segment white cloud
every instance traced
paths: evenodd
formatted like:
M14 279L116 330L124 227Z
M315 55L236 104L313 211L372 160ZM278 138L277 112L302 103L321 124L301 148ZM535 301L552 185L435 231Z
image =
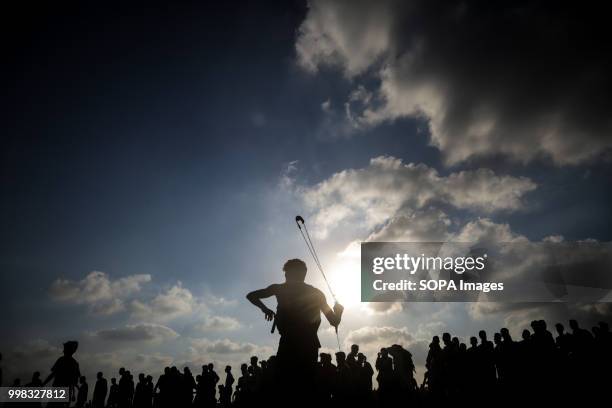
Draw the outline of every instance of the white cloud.
M372 158L367 167L359 169L348 169L337 173L314 186L297 188L305 205L313 214L312 219L320 236L326 236L329 231L346 220L369 229L389 221L386 234L399 238L406 238L406 229L401 226L411 226L416 239L426 234L430 238L443 239L450 222L445 213L439 208L449 206L464 210L492 213L498 211L513 211L523 208L524 195L536 188L536 184L528 178L496 175L493 171L486 169L453 173L442 177L435 169L423 164L405 164L399 159L387 156ZM401 233L391 231L398 223Z
M96 332L96 336L102 340L136 342L145 341L163 341L177 338L179 334L170 328L162 325L151 323L141 323L134 325L127 325L117 328L102 330Z
M98 271L93 271L80 281L74 281L66 279L58 279L52 283L49 292L52 298L57 301L73 304L83 305L87 305L93 313L105 315L113 314L124 309L124 300L131 295L140 291L143 284L151 281L151 276L147 274L132 275L113 280L106 273Z
M205 318L203 323L196 325L197 329L203 332L210 331L226 331L237 330L242 326L238 320L232 317L226 316L209 316Z
M188 289L183 287L181 281L177 283L165 291L155 296L152 300L145 302L138 300L133 300L131 304L132 313L133 317L145 320L162 321L168 321L183 316L192 314L196 309L206 307L198 301Z

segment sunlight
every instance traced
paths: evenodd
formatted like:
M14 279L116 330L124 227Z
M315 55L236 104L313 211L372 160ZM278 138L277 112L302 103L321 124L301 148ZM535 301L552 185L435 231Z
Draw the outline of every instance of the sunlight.
M339 302L347 308L356 306L361 303L361 286L360 263L359 252L355 255L353 251L348 255L346 251L338 255L337 261L331 265L329 278L331 286L335 292Z

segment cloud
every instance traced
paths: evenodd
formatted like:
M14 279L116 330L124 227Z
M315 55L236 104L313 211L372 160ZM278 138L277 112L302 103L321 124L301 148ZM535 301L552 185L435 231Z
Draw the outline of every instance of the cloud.
M371 159L367 167L359 169L349 169L341 171L313 186L297 188L305 205L313 214L313 220L317 225L318 234L324 236L333 228L346 220L369 229L387 222L385 234L379 233L377 238L383 235L389 235L394 238L405 238L406 227L409 223L414 230L413 235L423 235L430 238L443 239L450 222L442 208L447 207L483 213L518 210L524 207L524 196L536 188L536 184L528 178L499 175L488 169L456 172L443 177L435 169L423 164L404 164L401 159L388 156L382 156ZM401 229L401 235L393 229Z
M349 332L346 338L346 344L352 344L367 345L374 344L380 346L384 346L393 344L408 345L416 339L409 333L408 328L404 327L399 328L387 326L381 327L366 326Z
M196 325L197 329L204 332L209 331L227 331L239 329L242 326L238 320L232 317L226 316L208 316L203 323Z
M134 325L126 325L122 327L97 331L96 336L103 340L118 341L125 341L129 342L136 341L163 341L177 338L179 334L170 328L162 325L151 323L142 323Z
M262 347L249 342L238 342L227 339L210 340L206 338L200 338L198 339L192 339L190 350L199 355L234 355L232 354L242 355L246 358L250 357L250 355L258 355L262 356L273 352L271 348L267 347Z
M322 66L337 68L355 84L355 90L348 96L345 107L345 120L354 128L367 128L405 117L422 118L429 127L430 143L441 151L449 165L480 156L504 155L523 162L546 156L559 165L576 164L596 157L612 148L612 121L609 114L612 86L609 45L604 30L606 13L596 7L576 7L568 3L499 2L486 4L470 1L433 2L423 1L334 1L312 0L304 21L299 28L295 46L298 64L307 71L316 74Z
M86 277L79 281L74 281L66 279L58 279L53 282L49 291L51 298L57 301L73 304L89 306L90 311L95 314L106 315L113 314L124 309L124 300L129 296L140 291L143 284L151 281L151 276L147 274L132 275L113 280L106 273L98 271L92 271Z
M183 316L190 315L199 307L205 306L197 300L189 290L183 287L181 282L179 282L167 290L157 295L149 301L133 300L131 304L132 316L143 320L164 321L168 321Z
M363 308L368 314L375 315L389 315L401 312L403 310L403 306L401 302L371 302L363 304Z

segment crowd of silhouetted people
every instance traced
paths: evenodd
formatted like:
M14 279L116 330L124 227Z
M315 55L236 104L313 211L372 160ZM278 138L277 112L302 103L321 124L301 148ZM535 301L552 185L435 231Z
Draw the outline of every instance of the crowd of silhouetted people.
M536 396L544 397L551 403L587 395L602 395L609 384L612 355L612 336L608 324L601 322L589 331L580 327L575 320L570 320L568 332L561 323L555 325L555 336L543 320L531 321L531 330L525 329L520 340L514 340L504 327L490 340L484 330L469 339L469 346L447 333L432 338L426 358L424 379L421 384L416 381L412 353L396 344L380 349L373 367L357 345L352 345L349 354L340 351L334 354L321 353L312 373L313 378L302 391L290 395L296 400L319 406L395 406L399 405L424 406L447 402L472 404L476 398L497 400L501 403L518 402ZM213 364L204 365L195 377L189 368L166 367L156 382L151 375L139 373L137 379L128 369L120 368L117 377L110 378L110 386L102 372L98 372L92 392L74 357L78 344L72 340L64 344L64 355L58 359L47 378L42 380L39 372L34 373L30 382L22 383L18 378L11 382L13 386L40 387L53 381L53 386L72 387L71 398L75 407L109 408L230 407L274 405L275 396L283 393L280 387L293 379L301 381L305 378L299 372L279 380L276 355L261 361L255 356L241 366L237 381L229 365L220 377Z

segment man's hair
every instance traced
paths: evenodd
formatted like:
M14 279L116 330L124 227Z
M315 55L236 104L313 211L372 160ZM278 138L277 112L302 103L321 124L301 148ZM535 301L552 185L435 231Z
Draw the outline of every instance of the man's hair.
M288 278L293 280L297 280L304 281L307 271L306 264L302 260L298 259L290 259L283 265L283 270Z

